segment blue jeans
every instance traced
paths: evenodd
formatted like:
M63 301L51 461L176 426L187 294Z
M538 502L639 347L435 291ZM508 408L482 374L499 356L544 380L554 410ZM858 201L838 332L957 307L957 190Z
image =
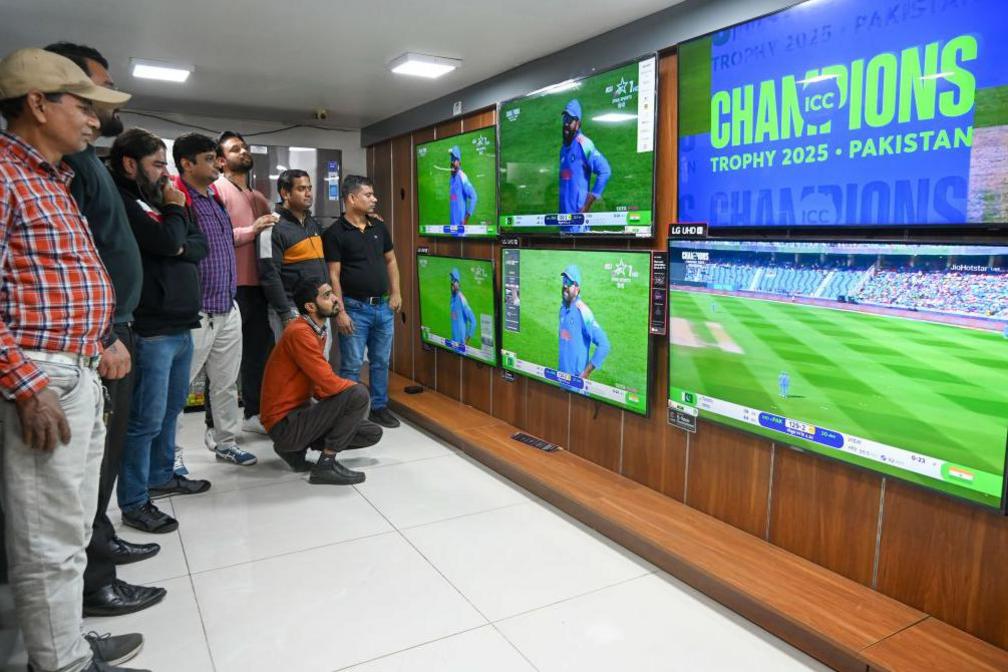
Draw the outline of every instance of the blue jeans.
M188 330L181 334L146 337L137 336L133 365L135 372L133 398L123 450L122 464L117 490L120 509L125 512L138 508L149 500L148 487L166 484L173 476L176 426L176 419L184 407L188 392L189 371L193 350L192 338Z
M394 332L394 315L387 302L375 306L344 296L343 299L346 312L354 323L354 333L349 335L339 334L341 360L340 376L349 380L359 381L359 373L363 363L365 347L367 347L369 363L369 382L371 397L371 406L373 410L380 410L388 406L388 372Z

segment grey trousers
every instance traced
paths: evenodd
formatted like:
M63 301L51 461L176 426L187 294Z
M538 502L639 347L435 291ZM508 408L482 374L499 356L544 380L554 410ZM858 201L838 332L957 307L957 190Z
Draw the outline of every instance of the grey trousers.
M370 407L370 396L366 387L358 383L338 394L306 407L295 409L268 431L274 443L274 449L278 452L301 452L309 448L333 452L338 452L352 446L374 445L381 436L381 427L372 423L366 423L366 436L356 437ZM378 436L370 436L373 431Z
M105 429L102 419L104 402L100 379L95 371L70 364L37 361L38 366L51 378L48 388L57 395L72 432L69 444L59 444L51 454L35 451L23 442L20 422L14 402L0 400L2 496L9 570L17 617L31 664L38 671L78 672L91 663L91 648L82 635L83 574L86 563L85 548L89 542L97 504L101 462L104 449Z

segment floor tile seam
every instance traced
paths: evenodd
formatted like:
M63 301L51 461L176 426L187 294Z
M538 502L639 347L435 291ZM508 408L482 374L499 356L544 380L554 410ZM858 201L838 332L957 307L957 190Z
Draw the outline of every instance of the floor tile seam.
M204 642L211 665L211 669L215 672L217 670L206 624L190 566L184 540L180 532L176 531L178 538L183 559L185 563L188 574L187 578L196 608L200 623L201 630L204 638ZM172 510L173 517L175 514L174 503L169 502Z
M395 528L396 530L401 532L418 530L422 528L463 519L486 514L497 512L502 510L524 506L529 506L534 504L533 502L523 501L490 508L461 514L423 523Z
M497 627L497 623L490 623L491 627L528 663L531 668L537 672L539 672L539 669L527 654L513 641L502 631Z
M293 556L299 554L337 546L344 544L376 538L381 536L393 534L398 531L393 528L383 531L310 547L283 552L278 554L251 559L218 567L203 569L194 572L190 571L190 576L195 577L211 573L280 558Z
M647 571L639 575L631 577L573 595L569 597L546 604L514 614L502 617L490 622L494 625L501 624L507 621L519 618L575 600L579 599L607 590L644 579L650 576L654 576L653 572Z
M343 667L335 669L333 672L342 672L349 669L387 658L435 643L446 640L491 626L493 624L485 623L469 628L467 628L426 641L422 642L393 651L379 655L369 659L352 663Z

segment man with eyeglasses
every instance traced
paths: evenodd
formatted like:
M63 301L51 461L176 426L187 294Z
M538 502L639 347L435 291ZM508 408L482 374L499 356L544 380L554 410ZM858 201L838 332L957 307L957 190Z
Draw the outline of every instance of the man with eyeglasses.
M130 96L94 84L84 71L67 58L39 49L20 49L0 60L0 109L8 128L0 136L0 389L0 473L9 573L18 621L32 670L100 671L121 669L104 661L128 659L138 651L143 639L138 635L89 640L82 634L83 571L97 502L105 433L102 419L104 402L98 368L103 349L111 344L115 295L85 220L67 187L74 174L61 157L82 151L101 126L93 104L123 105Z
M109 172L95 151L94 143L99 136L113 138L123 132L123 125L115 108L100 107L96 110L100 123L98 132L84 151L67 156L64 160L76 173L69 187L90 228L97 248L115 289L116 308L113 320L115 341L104 351L98 370L107 394L105 412L107 434L102 466L97 510L95 514L91 540L87 548L88 560L84 576L84 612L86 616L116 616L135 612L159 603L166 593L163 588L134 585L117 578L116 565L136 562L155 556L161 548L158 544L134 544L118 537L106 512L120 467L133 386L133 312L139 303L142 270L139 251L117 188ZM115 89L107 61L97 50L87 46L61 42L47 46L46 50L70 59L87 74L96 85Z

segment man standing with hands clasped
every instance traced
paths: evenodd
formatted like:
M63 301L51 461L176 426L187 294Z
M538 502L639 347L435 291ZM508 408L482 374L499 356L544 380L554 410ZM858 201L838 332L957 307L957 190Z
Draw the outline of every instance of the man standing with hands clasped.
M343 180L341 192L345 209L344 215L323 233L323 244L333 293L342 309L335 318L340 335L341 377L358 382L366 346L368 352L371 401L370 420L387 428L399 427L399 421L388 409L388 370L393 338L393 316L401 307L399 273L391 237L382 220L374 215L377 201L371 180L363 176L347 175Z

